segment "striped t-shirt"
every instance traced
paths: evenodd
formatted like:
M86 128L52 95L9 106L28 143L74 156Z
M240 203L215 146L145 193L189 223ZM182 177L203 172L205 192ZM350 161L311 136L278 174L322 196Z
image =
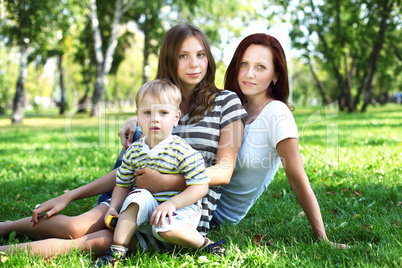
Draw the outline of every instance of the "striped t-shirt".
M198 123L193 123L187 114L181 117L179 121L178 126L173 129L173 134L181 137L189 143L191 147L200 152L203 156L207 167L214 165L216 162L216 154L217 152L221 129L233 122L246 117L247 115L236 93L227 90L223 90L216 96L214 108ZM202 206L202 215L197 229L204 237L210 231L210 221L215 210L221 194L221 186L217 187L210 187L207 195L201 200Z
M148 146L145 142L146 137L134 142L127 150L123 158L122 164L118 170L116 176L116 185L123 187L135 187L135 175L136 170L144 168L150 168L164 174L183 174L186 181L186 185L192 185L207 184L210 180L205 169L205 164L202 155L191 147L188 143L178 136L171 135L167 138L151 149ZM177 191L165 191L152 194L158 202L163 202L180 193Z

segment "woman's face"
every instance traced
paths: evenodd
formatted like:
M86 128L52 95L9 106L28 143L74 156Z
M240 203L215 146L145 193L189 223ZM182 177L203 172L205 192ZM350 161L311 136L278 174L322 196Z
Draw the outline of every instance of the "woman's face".
M190 36L184 41L179 53L178 66L178 75L183 87L184 91L193 91L196 85L202 81L205 76L207 72L208 65L208 61L206 52L205 48L200 40L194 36Z
M264 100L266 97L266 92L271 82L276 80L277 76L274 71L273 57L270 49L262 45L257 45L251 44L246 50L242 57L241 61L241 65L237 77L239 86L243 94L247 95L247 99L259 99Z

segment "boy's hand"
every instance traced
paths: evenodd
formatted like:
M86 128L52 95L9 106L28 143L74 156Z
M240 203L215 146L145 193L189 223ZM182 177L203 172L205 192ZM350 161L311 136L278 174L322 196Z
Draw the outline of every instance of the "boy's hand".
M150 224L155 226L156 228L159 224L159 222L161 223L161 227L164 227L165 220L166 216L168 216L170 225L172 222L172 216L176 208L173 203L168 200L159 205L153 212L150 220Z
M119 217L117 216L119 216L118 212L114 209L113 208L109 208L109 209L106 214L104 219L105 223L106 226L110 229L114 230L114 227L113 227L108 224L108 220L109 216Z

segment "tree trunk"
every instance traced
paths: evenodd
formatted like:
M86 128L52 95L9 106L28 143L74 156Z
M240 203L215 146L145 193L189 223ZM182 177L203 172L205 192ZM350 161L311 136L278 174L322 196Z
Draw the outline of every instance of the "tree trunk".
M60 105L60 109L59 114L62 115L64 114L66 105L65 104L65 95L64 76L64 71L62 65L63 58L63 54L61 53L57 56L59 56L58 64L59 74L59 83L61 94Z
M98 64L97 71L97 75L92 98L92 107L91 116L99 116L99 104L104 88L104 81L105 77L103 73L103 66Z
M322 99L324 105L327 105L331 103L331 100L326 93L326 90L324 84L318 78L313 69L313 67L310 61L308 61L309 68L311 72L315 82L316 82L317 88L318 88L321 95Z
M352 83L352 79L351 70L348 69L348 66L349 54L347 51L346 46L345 44L344 63L345 73L346 79L344 85L345 89L345 93L346 105L348 109L348 112L353 112L353 107L352 103L353 103L351 92Z
M109 72L112 64L114 52L118 42L117 38L117 34L120 20L123 13L122 2L121 0L117 0L116 3L111 35L105 56L103 54L102 45L103 47L97 14L96 0L91 0L90 5L90 14L92 27L94 34L94 45L95 55L97 66L97 75L92 101L93 107L92 111L91 116L95 116L99 115L99 104L102 94L104 90L104 81L106 76Z
M89 92L92 85L92 76L91 74L94 63L94 61L93 57L90 57L90 64L88 70L89 71L85 73L86 89L83 97L79 100L78 107L78 113L85 113L87 108L90 108L85 106L88 99Z
M150 68L148 64L149 52L150 40L149 35L145 30L144 32L144 39L143 60L143 83L144 83L148 82L149 78L149 68Z
M116 107L119 111L121 110L120 103L120 89L119 84L116 76L115 83L115 91L114 102Z
M353 104L354 109L357 110L357 105L358 105L360 101L361 95L363 92L366 86L367 80L367 78L369 74L369 70L366 70L364 74L363 79L362 79L356 95L355 96Z
M23 122L24 114L24 87L28 72L28 43L22 40L20 50L20 57L19 76L17 81L15 97L13 103L13 113L11 117L12 124L19 123Z
M374 78L377 68L377 63L379 52L380 52L385 39L385 35L387 24L386 22L390 14L392 4L392 0L388 7L388 1L384 1L383 5L383 9L380 26L378 42L375 43L371 57L370 62L370 74L368 79L366 93L364 103L362 107L361 112L365 112L367 107L371 100L372 86L372 82Z
M78 106L79 107L77 112L80 113L85 113L87 107L85 107L86 101L87 103L88 95L90 90L91 84L91 80L89 79L86 84L86 90L84 95L80 100Z

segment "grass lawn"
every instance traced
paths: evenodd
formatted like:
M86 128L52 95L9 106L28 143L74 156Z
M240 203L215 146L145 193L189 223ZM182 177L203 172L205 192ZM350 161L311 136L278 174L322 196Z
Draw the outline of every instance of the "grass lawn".
M305 168L320 205L327 233L331 241L349 244L352 248L342 251L316 242L306 217L301 214L301 209L281 167L273 182L241 222L236 226L225 226L210 233L209 237L215 240L226 238L227 257L217 257L183 249L172 253L139 252L117 266L172 267L279 267L285 266L308 267L402 267L402 237L401 233L402 211L402 106L390 105L383 107L370 107L366 113L346 114L333 109L296 108L294 114L299 128L300 146ZM130 114L109 114L99 119L78 114L70 119L56 115L27 115L22 125L11 126L9 117L0 117L0 221L30 217L33 207L37 204L94 180L111 169L120 150L120 143L116 133ZM88 267L92 261L91 254L76 252L63 256L47 259L22 253L12 256L0 255L0 267ZM97 200L93 198L72 202L62 213L69 215L77 215L92 208ZM0 244L30 241L24 237L13 235L1 237Z

